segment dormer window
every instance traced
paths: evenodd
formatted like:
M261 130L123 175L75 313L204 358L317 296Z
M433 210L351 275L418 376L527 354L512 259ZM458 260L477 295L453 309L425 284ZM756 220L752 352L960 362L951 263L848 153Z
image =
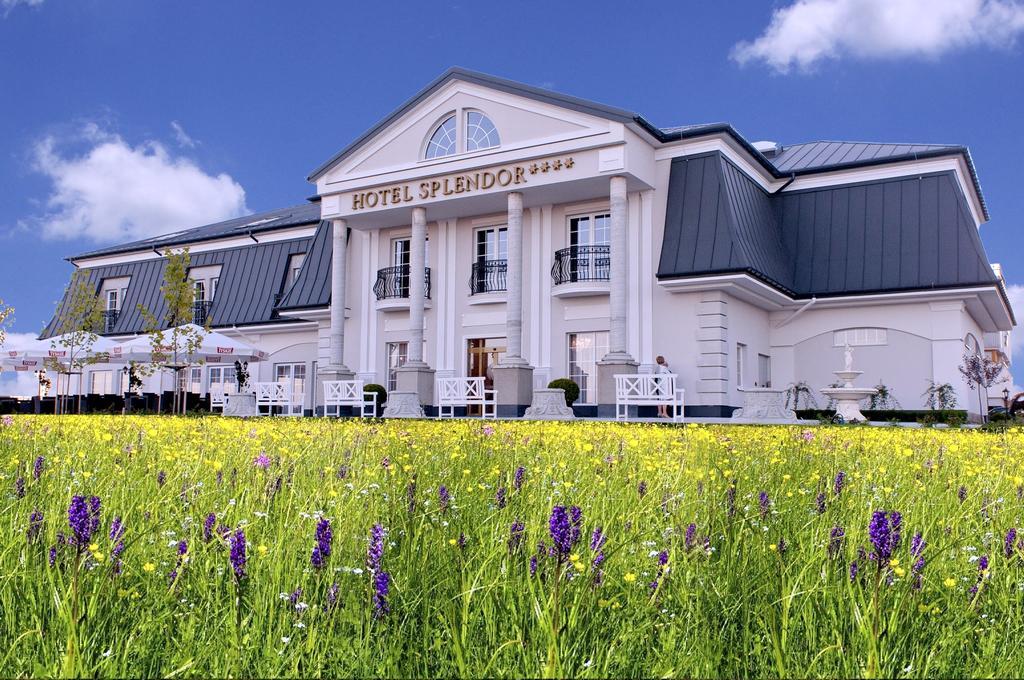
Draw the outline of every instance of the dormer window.
M423 159L428 160L450 156L464 152L472 152L496 147L500 145L500 137L494 124L484 113L474 110L464 110L460 109L444 118L434 129L427 141Z

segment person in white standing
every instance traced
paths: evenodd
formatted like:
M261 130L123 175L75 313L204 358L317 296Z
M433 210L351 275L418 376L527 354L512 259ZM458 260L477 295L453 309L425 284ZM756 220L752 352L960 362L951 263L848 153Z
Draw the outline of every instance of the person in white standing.
M667 374L671 374L671 371L664 356L658 355L656 358L656 374L660 375ZM658 406L658 417L666 418L670 417L667 411L667 405L662 404ZM658 378L658 385L659 393L664 387L662 380Z

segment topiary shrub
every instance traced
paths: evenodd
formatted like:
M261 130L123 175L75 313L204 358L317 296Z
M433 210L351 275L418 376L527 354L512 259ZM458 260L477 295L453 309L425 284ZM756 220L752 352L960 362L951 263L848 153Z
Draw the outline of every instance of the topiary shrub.
M387 400L387 392L386 388L379 384L370 383L365 385L363 389L364 393L374 393L376 406L378 416L382 415L384 406Z
M563 389L565 393L566 405L571 407L574 403L579 398L580 392L579 386L573 381L567 378L560 378L552 381L548 384L548 388L556 389Z

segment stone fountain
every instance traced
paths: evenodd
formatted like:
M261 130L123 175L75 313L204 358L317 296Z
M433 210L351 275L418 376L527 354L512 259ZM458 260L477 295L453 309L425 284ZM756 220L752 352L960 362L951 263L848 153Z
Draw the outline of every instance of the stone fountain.
M860 400L876 395L878 390L874 388L863 388L854 386L853 381L864 372L853 370L853 350L847 342L844 349L844 370L833 372L844 384L840 387L834 387L824 388L819 390L825 395L836 401L836 415L846 422L859 422L867 420L860 410Z

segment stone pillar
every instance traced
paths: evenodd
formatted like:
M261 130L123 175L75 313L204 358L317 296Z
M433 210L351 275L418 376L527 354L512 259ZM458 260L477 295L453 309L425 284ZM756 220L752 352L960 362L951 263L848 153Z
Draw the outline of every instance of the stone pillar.
M493 368L494 387L497 393L497 412L499 417L521 417L531 403L533 395L533 368L523 356L522 330L523 326L523 198L520 192L510 192L508 196L507 221L507 240L508 254L506 278L507 285L506 310L506 353L499 365Z
M418 404L431 407L434 397L434 372L424 360L424 327L426 248L427 227L425 209L417 206L412 211L410 254L409 311L410 331L407 363L396 371L396 386L394 407L390 395L388 406L385 410L384 417L406 417L410 415L408 405L415 401L409 397L409 393L417 394Z
M324 391L322 386L324 381L352 380L355 374L344 364L344 332L346 301L348 229L346 219L332 220L332 259L329 340L328 347L328 362L319 365L314 397L315 413L323 414L322 404Z
M615 394L614 374L636 374L637 363L627 350L627 301L629 274L627 252L628 237L627 190L626 178L614 175L610 180L610 307L609 352L598 363L598 416L614 416Z

